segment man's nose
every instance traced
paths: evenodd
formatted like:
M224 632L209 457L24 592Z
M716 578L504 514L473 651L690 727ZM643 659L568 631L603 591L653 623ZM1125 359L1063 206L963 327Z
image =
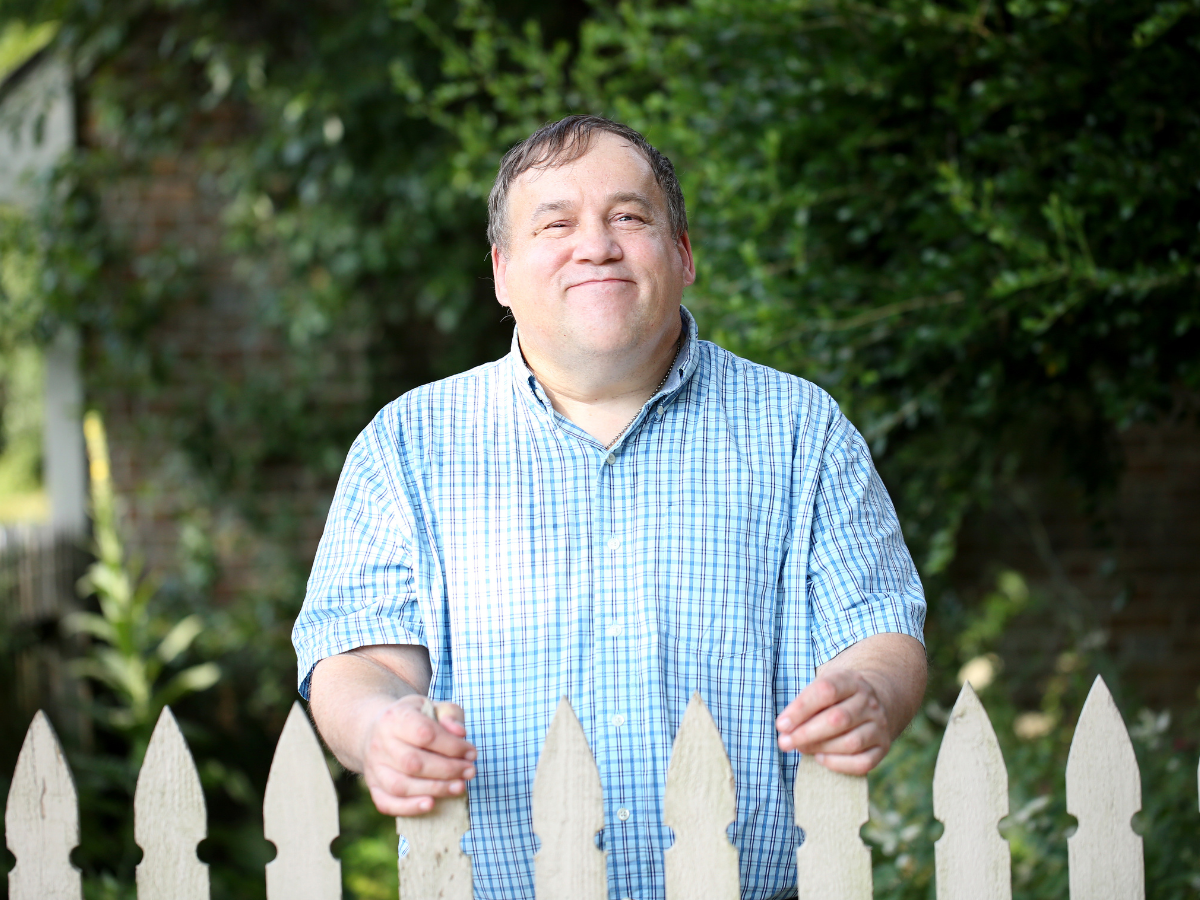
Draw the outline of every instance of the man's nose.
M590 220L581 222L577 231L573 255L573 261L597 264L620 259L623 254L621 246L614 232L605 221Z

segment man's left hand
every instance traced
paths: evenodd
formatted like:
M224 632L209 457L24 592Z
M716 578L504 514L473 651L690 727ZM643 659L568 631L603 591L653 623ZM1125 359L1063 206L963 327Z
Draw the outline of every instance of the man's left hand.
M893 740L911 720L923 697L926 675L924 650L915 639L899 634L879 634L854 645L818 669L817 676L781 713L776 721L780 750L813 754L818 762L831 770L847 774L864 775L884 758Z
M863 675L848 671L840 671L819 677L808 685L778 718L779 745L782 750L794 750L815 755L818 762L835 771L858 775L865 774L883 758L892 743L886 712L873 686Z

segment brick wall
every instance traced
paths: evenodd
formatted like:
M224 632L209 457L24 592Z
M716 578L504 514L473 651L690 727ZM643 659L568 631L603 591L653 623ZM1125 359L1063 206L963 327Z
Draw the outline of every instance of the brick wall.
M295 371L280 327L264 322L248 279L224 249L223 213L227 203L209 159L187 156L154 159L146 171L114 181L102 196L103 214L117 241L141 260L163 253L182 257L190 267L189 289L171 302L152 329L151 343L166 365L162 372L132 386L103 385L89 397L106 415L115 481L130 549L145 560L149 570L168 583L185 575L188 553L197 549L180 538L185 524L204 533L218 576L213 588L219 601L276 591L295 580L291 560L311 557L319 538L336 473L320 476L286 461L256 471L255 506L271 510L289 526L268 536L196 475L192 458L180 447L190 410L203 409L219 430L225 422L229 428L210 437L215 444L266 439L236 406L239 393L251 381L276 383L283 400ZM313 406L359 405L366 391L365 336L351 328L339 337L342 355ZM212 139L241 127L233 116L203 123ZM105 135L91 134L93 141L105 143Z
M966 523L960 551L952 570L952 579L964 598L977 597L992 587L997 568L1010 567L1024 574L1048 608L1005 638L1005 651L1014 661L1048 669L1066 639L1072 621L1099 629L1094 636L1126 668L1140 700L1153 707L1187 707L1200 697L1200 430L1193 420L1131 427L1121 438L1126 467L1118 488L1090 518L1080 513L1080 496L1059 478L1026 479L1014 490L998 495L992 507L971 517ZM931 598L930 616L937 616L937 598Z

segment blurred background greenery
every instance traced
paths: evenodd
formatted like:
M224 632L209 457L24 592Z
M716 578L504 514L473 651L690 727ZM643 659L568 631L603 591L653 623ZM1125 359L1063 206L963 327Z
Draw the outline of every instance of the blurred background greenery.
M606 114L636 127L675 161L687 199L700 277L685 299L705 336L744 356L811 379L831 392L871 443L930 595L931 701L873 779L871 824L878 897L933 897L931 767L961 677L970 675L993 719L1010 769L1015 897L1062 897L1067 889L1063 769L1074 721L1093 676L1103 672L1131 728L1142 769L1149 896L1200 897L1200 847L1196 847L1197 666L1161 658L1163 688L1119 653L1112 624L1139 586L1116 552L1129 434L1166 423L1195 448L1200 370L1200 0L722 0L686 3L388 0L234 3L223 0L0 0L0 96L35 66L66 59L73 96L74 148L29 187L36 202L0 207L0 521L45 519L40 436L44 349L61 333L79 334L92 456L92 562L74 614L33 627L2 621L3 683L16 684L20 654L58 640L77 684L65 737L84 807L81 865L88 898L132 897L131 790L149 727L168 698L192 745L208 797L214 898L263 897L262 785L296 682L288 635L339 467L349 442L379 407L406 389L504 354L511 330L491 296L483 203L501 153L541 123L573 111ZM375 813L354 779L341 774L344 836L338 841L348 897L395 897L395 826ZM7 778L28 719L28 698L4 697L0 771ZM1064 565L1053 537L1082 533L1099 575ZM1161 627L1200 648L1194 601ZM1016 520L1017 538L990 530Z

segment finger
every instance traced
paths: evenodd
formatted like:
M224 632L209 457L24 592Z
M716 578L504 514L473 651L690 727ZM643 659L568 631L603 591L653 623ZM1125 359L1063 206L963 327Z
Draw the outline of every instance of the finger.
M364 776L369 788L397 798L426 796L437 797L459 796L466 791L466 779L448 778L444 779L415 776L382 765L374 767Z
M418 707L402 701L388 709L381 719L376 735L385 749L395 752L400 744L424 748L444 756L472 760L476 758L476 748L461 736L451 733L445 726L429 716L424 715Z
M449 756L469 756L474 760L474 747L462 739L466 734L464 722L465 716L461 707L456 704L445 702L435 704L426 697L421 697L420 711L423 717L435 723L432 740L420 741L420 745ZM447 733L453 740L448 743L442 739ZM418 728L424 734L425 728Z
M890 743L884 730L873 722L868 722L828 740L807 742L797 741L793 735L793 748L805 754L821 754L854 755L866 752L876 747L883 747L885 752Z
M867 698L861 694L854 694L837 704L822 710L805 722L788 732L780 733L780 747L786 749L801 749L814 746L852 731L862 724L873 720Z
M407 742L424 748L431 752L447 757L473 761L477 758L476 747L465 739L465 728L451 720L445 723L427 719L422 723L413 724L414 732L412 739ZM463 734L455 734L450 728L459 729ZM407 736L403 731L399 736L402 740Z
M787 734L788 742L795 749L805 752L815 752L812 748L851 732L856 728L869 722L879 725L882 720L882 713L877 703L872 704L869 697L862 694L855 694L835 706L825 709Z
M430 812L434 808L435 798L428 796L404 797L396 797L378 789L372 788L370 794L373 802L380 813L390 816L415 816Z
M457 737L465 737L466 733L465 722L465 713L459 705L448 702L436 703L436 720L447 730Z
M368 765L372 770L380 773L393 772L403 776L441 781L458 779L469 780L475 776L475 766L471 761L445 756L401 743L389 748L391 752L373 754L368 761Z
M776 726L780 732L790 732L823 710L840 702L855 693L858 688L857 679L850 673L835 672L828 675L820 676L804 688L796 698L783 711L777 719Z
M436 798L460 796L466 791L466 782L461 779L433 779L407 776L394 772L391 777L377 782L376 787L394 797L411 797L428 796Z
M833 754L815 754L814 758L823 766L832 771L850 775L865 775L883 759L885 752L882 748L877 747L865 752L851 755Z

